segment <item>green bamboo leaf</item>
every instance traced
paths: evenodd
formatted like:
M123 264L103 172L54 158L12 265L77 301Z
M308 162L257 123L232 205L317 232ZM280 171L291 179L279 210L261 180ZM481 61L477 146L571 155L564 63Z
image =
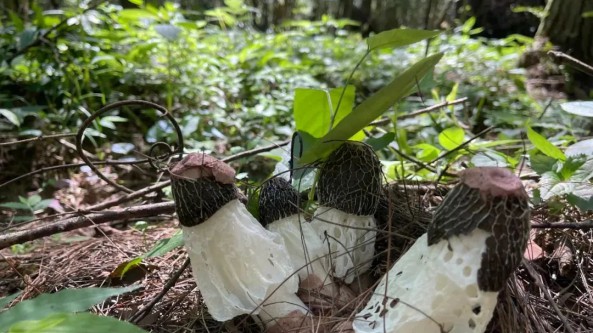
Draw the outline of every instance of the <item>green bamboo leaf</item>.
M392 29L372 36L367 39L367 44L370 51L382 48L395 48L413 44L420 41L437 36L442 32L438 31L433 31L417 29Z
M22 301L4 312L0 313L0 327L10 327L17 322L25 320L39 320L49 315L62 312L78 312L85 311L92 306L103 301L107 298L135 290L139 287L135 285L123 288L95 288L67 289L51 294L43 294L33 299Z
M557 160L561 160L562 161L566 160L566 156L559 148L555 146L550 142L543 136L536 132L529 126L527 126L527 134L528 138L533 145L544 154Z
M183 246L184 242L183 238L183 234L181 230L179 230L170 238L162 239L158 241L156 245L150 250L146 253L141 256L141 258L148 258L157 257L165 254L169 252L178 247Z
M413 65L380 90L368 98L359 105L339 123L323 137L317 140L312 144L310 149L304 151L303 155L300 160L301 164L310 163L326 156L343 141L348 139L361 130L371 122L382 114L398 101L412 92L415 84L419 81L430 71L434 68L443 55L442 53L437 53L421 60Z
M20 126L21 122L20 118L13 112L7 109L0 109L0 115L4 116L9 122L18 127Z
M11 326L8 333L78 333L82 332L89 333L102 333L106 332L113 333L146 333L148 332L128 322L122 321L112 317L100 316L89 313L56 313L39 320L32 320L22 321Z

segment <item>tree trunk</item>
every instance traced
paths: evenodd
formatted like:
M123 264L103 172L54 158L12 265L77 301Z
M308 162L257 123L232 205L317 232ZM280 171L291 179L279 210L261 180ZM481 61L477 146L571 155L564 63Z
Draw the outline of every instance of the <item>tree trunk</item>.
M589 0L549 0L546 9L548 15L542 20L536 36L548 39L551 43L559 47L562 51L587 64L592 65L593 61L593 18L584 18L582 13L593 11L593 1ZM590 92L593 88L593 77L572 68L568 67L567 70L570 75L566 83L566 92L578 99L590 99Z
M593 37L593 18L585 18L581 15L586 12L593 11L593 1L589 0L550 0L547 7L548 13L547 17L542 22L538 30L538 35L542 37L546 37L554 44L560 47L563 51L568 53L574 57L589 64L593 64Z

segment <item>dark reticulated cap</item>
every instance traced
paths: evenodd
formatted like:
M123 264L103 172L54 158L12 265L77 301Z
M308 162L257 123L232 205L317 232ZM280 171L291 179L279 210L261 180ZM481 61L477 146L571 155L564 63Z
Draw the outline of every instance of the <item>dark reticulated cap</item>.
M361 216L375 215L382 192L382 166L377 156L371 147L363 143L357 142L346 142L332 152L320 169L319 180L317 187L319 203L324 206L336 208L348 213Z
M235 171L227 164L209 155L202 153L190 153L184 158L170 169L173 195L177 212L181 225L188 227L197 225L207 220L223 206L232 200L239 198L239 192L234 183L234 179Z
M492 235L486 239L486 251L482 254L481 266L478 272L478 284L480 289L484 291L500 291L504 286L509 276L521 262L528 241L530 226L530 219L529 198L520 180L508 169L493 167L481 167L464 170L460 174L460 182L447 195L434 214L433 220L428 229L428 245L432 245L444 239L463 234L468 234L477 228L487 231Z
M300 213L299 212L299 194L288 181L280 177L275 177L266 181L261 187L259 199L259 209L260 219L263 226L267 226L268 224L286 217Z

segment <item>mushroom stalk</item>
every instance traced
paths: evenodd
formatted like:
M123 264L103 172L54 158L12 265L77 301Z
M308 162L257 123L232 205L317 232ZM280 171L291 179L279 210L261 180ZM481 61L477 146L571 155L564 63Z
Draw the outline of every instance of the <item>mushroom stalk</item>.
M192 271L198 287L212 317L219 321L225 321L242 314L261 314L266 318L287 315L297 310L301 313L307 313L307 309L295 294L298 288L298 279L290 277L294 269L286 259L288 254L282 237L263 228L239 200L240 194L234 183L234 170L225 163L203 153L193 153L188 155L171 169L172 188L178 216L184 234L185 246L191 261ZM289 298L290 306L279 305L281 300Z
M421 236L414 244L394 265L379 283L366 307L356 315L353 326L356 333L400 332L453 333L483 333L491 319L497 302L497 297L510 275L519 264L526 247L530 228L528 198L521 181L508 170L500 168L476 168L462 171L460 183L453 188L436 211L427 233Z
M382 177L381 164L371 147L365 144L354 142L345 142L331 154L321 167L317 189L318 193L319 204L311 224L321 239L325 242L326 251L329 255L334 277L342 279L347 283L353 282L354 278L370 268L374 254L374 246L376 235L376 222L373 216L378 208L379 198L382 193L381 185Z
M356 296L346 286L335 283L331 277L324 257L325 253L324 245L309 222L304 221L304 217L300 213L298 192L286 180L279 177L275 177L265 182L260 193L259 205L261 222L269 230L280 234L284 240L293 266L297 272L300 282L299 296L313 310L328 310L335 306L340 308L348 304Z

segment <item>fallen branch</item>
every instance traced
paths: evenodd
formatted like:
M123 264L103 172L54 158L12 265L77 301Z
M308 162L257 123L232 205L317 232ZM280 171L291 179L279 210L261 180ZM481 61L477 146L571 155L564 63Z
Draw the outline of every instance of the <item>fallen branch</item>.
M121 210L113 211L106 211L94 213L84 214L30 229L17 231L4 235L0 235L0 250L10 246L52 235L58 233L109 222L118 221L123 221L134 218L152 217L157 215L174 213L175 209L174 201L165 202L129 207Z
M561 229L573 229L577 230L582 229L589 229L593 228L593 220L587 220L582 222L568 223L541 223L531 224L532 228L540 228Z

